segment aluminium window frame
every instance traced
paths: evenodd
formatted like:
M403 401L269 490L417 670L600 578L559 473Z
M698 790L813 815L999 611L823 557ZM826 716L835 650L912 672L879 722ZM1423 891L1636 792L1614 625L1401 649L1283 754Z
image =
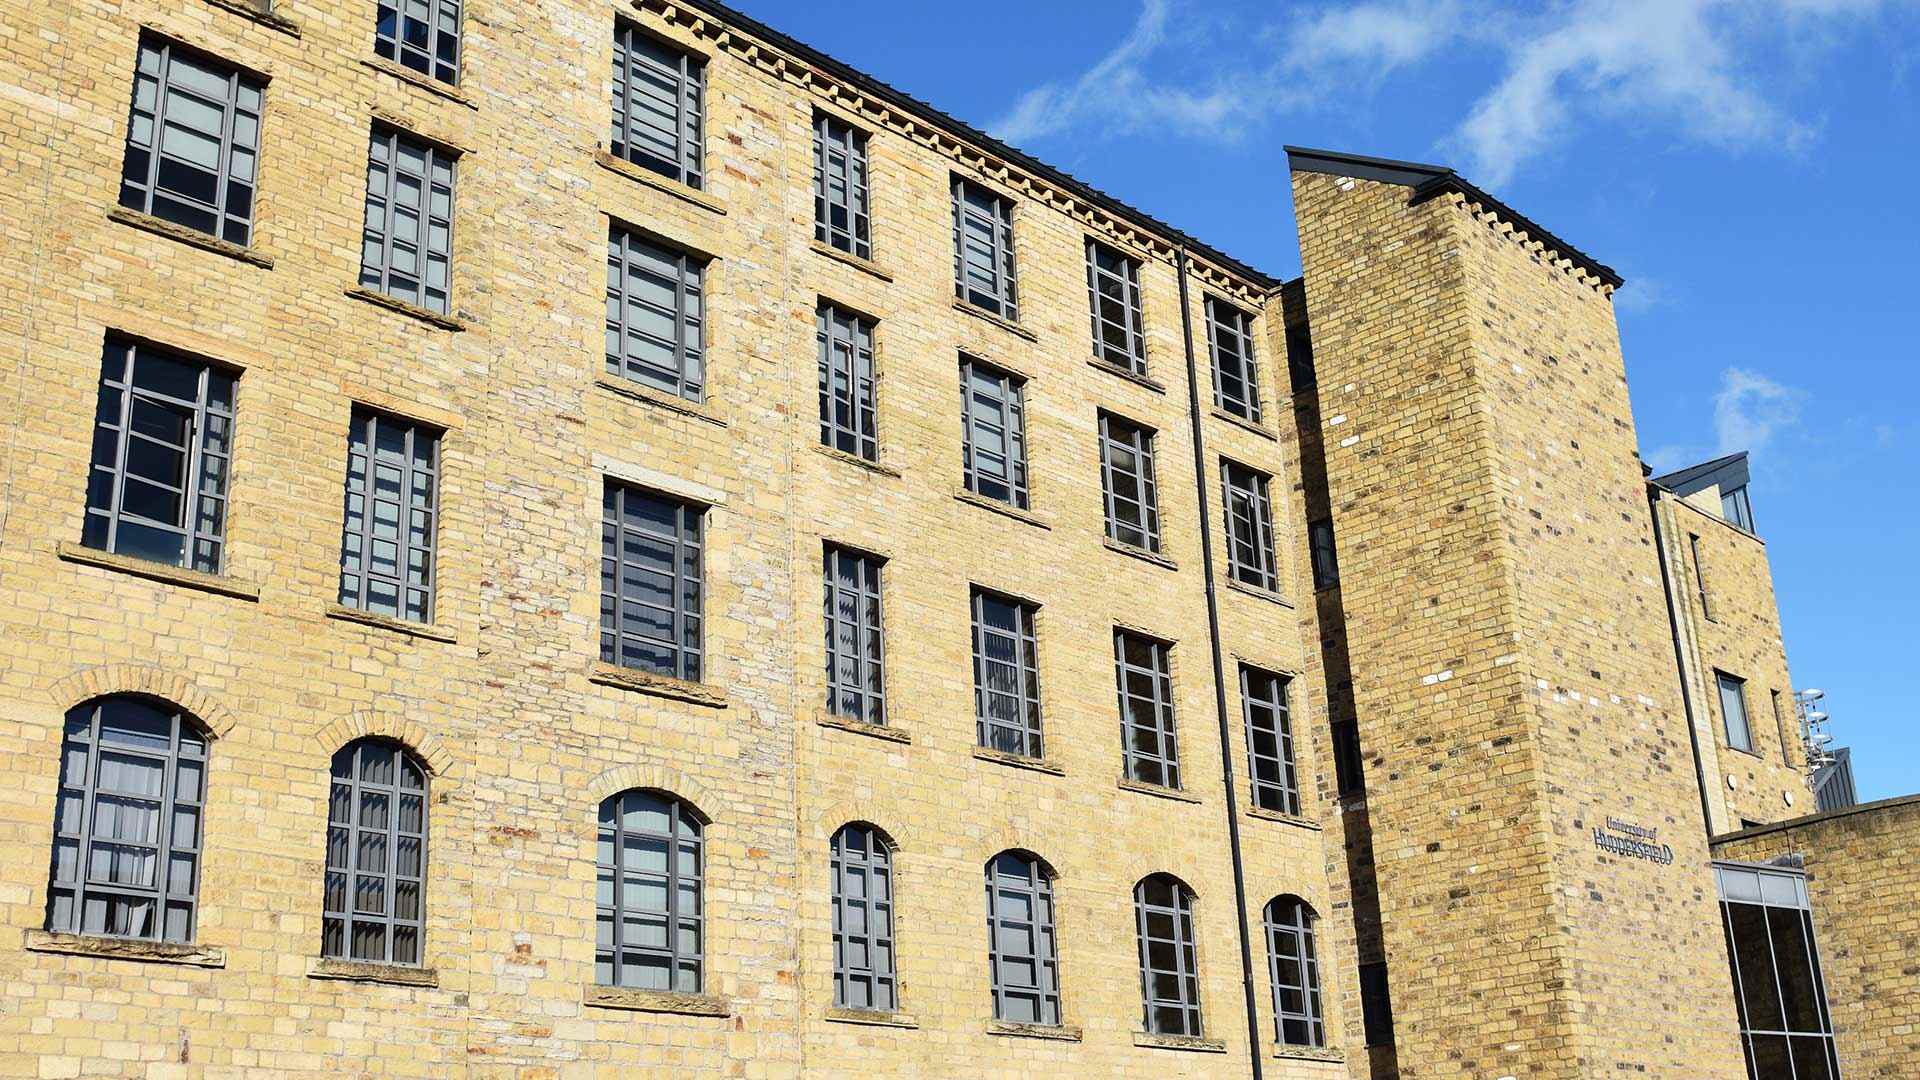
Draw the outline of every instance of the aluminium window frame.
M376 540L373 509L380 429L382 422L402 426L405 432L402 453L399 535L392 541L397 546L399 574L386 579L393 585L398 604L392 617L428 625L434 623L438 585L438 533L441 515L439 484L443 473L441 454L445 432L435 426L357 403L352 408L348 446L348 469L344 491L348 506L343 514L340 593L337 600L342 606L373 612L368 600L370 579L383 576L372 573L372 550ZM356 497L353 487L354 434L362 430L365 462L359 477L360 529L350 528L352 502ZM420 552L425 574L423 583L415 587L409 580L416 548ZM414 514L426 515L423 543L416 546L412 539ZM425 595L418 617L408 613L408 593L417 589ZM427 467L418 467L417 440L425 435L430 441ZM425 472L425 505L416 503L419 475ZM347 555L357 547L359 562L357 571L347 570ZM360 580L353 596L348 597L346 579L350 574Z
M1142 377L1147 375L1147 354L1140 275L1141 260L1115 247L1088 236L1085 242L1093 353L1096 360ZM1117 327L1121 333L1121 344L1116 347L1106 339L1105 327ZM1121 323L1108 318L1102 302L1120 307ZM1118 271L1100 265L1102 254L1118 265ZM1111 283L1120 294L1117 298L1101 288L1103 283Z
M1006 503L1024 511L1031 508L1025 392L1026 378L963 351L959 364L962 432L963 478L964 489L978 497ZM981 468L977 432L998 435L1006 470L1004 477L991 475ZM991 388L990 403L998 407L999 421L988 420L975 400ZM1007 489L1005 498L981 489L988 484Z
M340 875L343 906L334 909L328 896L330 889L323 886L321 953L323 958L406 967L422 967L426 953L426 922L430 841L431 776L423 761L408 748L389 737L367 736L351 740L335 752L329 782L327 841L322 882ZM367 780L362 777L362 754L371 746L393 754L394 781L389 785ZM383 913L368 913L357 909L358 878L379 877L386 906ZM374 925L381 927L382 957L373 958L353 956L355 926ZM362 825L363 793L387 799L387 823L384 827ZM372 871L358 865L363 837L380 837L385 853L382 867ZM395 914L398 891L402 883L415 886L418 909L416 918L406 919ZM399 852L403 839L418 842L418 874L406 876L399 871ZM418 833L401 829L401 799L414 798L420 802ZM411 960L394 959L395 935L402 929L414 930L415 957ZM344 786L350 814L343 824L334 817L336 795ZM348 837L343 852L349 862L335 867L333 838L337 831ZM340 923L339 949L329 947L327 923ZM407 787L403 779L409 766L421 779L417 789ZM350 753L347 777L339 775L340 757Z
M863 260L872 260L871 211L871 181L868 148L871 136L864 129L823 110L815 110L813 143L814 167L815 241ZM837 179L846 195L845 201L836 201L831 194L830 179ZM833 225L834 208L843 209L847 223L844 228ZM839 155L839 168L835 169L835 153Z
M1747 680L1720 669L1714 671L1722 722L1728 748L1742 753L1757 754L1747 696ZM1745 738L1736 742L1732 715L1728 709L1728 695L1730 688L1739 706L1740 730Z
M609 155L695 190L704 190L707 177L705 142L709 121L707 83L710 58L658 34L631 19L617 15L613 39ZM637 72L650 72L659 77L671 76L673 96L674 159L671 163L652 150L639 147L632 136L637 124L633 96ZM657 58L635 57L635 44L642 41L672 55L675 64L671 69Z
M894 846L879 828L862 822L851 822L836 831L830 841L834 1007L883 1014L899 1011L895 914L897 880L893 865ZM868 988L866 1005L850 1003L849 986L862 981ZM855 941L861 945L869 962L859 967L848 964L847 955ZM865 886L857 897L847 885L854 875L864 875ZM865 930L851 930L850 912L864 910L859 922ZM846 841L853 833L863 836L863 842L856 851ZM881 989L885 991L885 1004L881 1004Z
M983 749L1044 761L1045 749L1037 643L1038 605L1031 602L977 586L971 590L971 633L977 746ZM988 636L1010 640L1014 649L1013 671L1017 685L1011 697L1017 710L1013 724L991 718L988 702L993 696L1010 696L987 688ZM989 603L1005 605L1013 614L1015 625L1012 631L986 625L986 608ZM1000 744L999 733L1010 733L1013 750Z
M1271 494L1272 475L1223 456L1220 465L1229 581L1269 593L1278 593L1278 558L1273 521ZM1236 530L1236 521L1245 521L1250 536L1243 539Z
M402 9L407 0L379 0L376 7L374 52L376 56L426 78L455 87L459 85L465 49L464 32L465 0L421 0L429 6L427 46L423 50L412 47L405 41L405 23L412 20ZM380 17L383 11L393 11L394 32L390 37L380 31ZM403 58L408 52L424 52L430 70L421 68ZM442 60L439 45L445 36L453 39L453 55L451 60ZM443 11L452 8L453 29L443 28ZM444 65L452 71L443 75L439 69ZM274 0L265 0L263 6L270 9Z
M1760 1064L1753 1045L1756 1038L1778 1038L1785 1044L1790 1071L1797 1073L1799 1062L1792 1057L1795 1040L1818 1040L1825 1051L1824 1080L1842 1080L1837 1035L1832 1013L1830 993L1820 953L1805 873L1779 866L1716 860L1713 864L1740 1034L1750 1075L1758 1075ZM1779 1009L1782 1029L1753 1027L1753 1005L1747 1000L1747 981L1735 932L1734 907L1756 908L1765 913L1765 941L1773 1002ZM1807 965L1804 974L1814 995L1813 1008L1820 1031L1792 1030L1778 944L1780 933L1773 920L1776 912L1792 912ZM1744 890L1735 883L1750 878L1754 887L1750 896L1730 895ZM1769 1075L1758 1080L1775 1080Z
M602 986L631 987L622 981L627 953L665 960L670 992L702 994L706 985L707 937L707 828L711 823L692 803L670 792L649 788L631 788L608 796L600 802L595 826L597 845L612 849L613 862L602 862L596 851L596 874L611 874L610 903L602 904L596 895L596 929L606 923L611 929L605 947L595 940L595 983ZM661 844L666 848L665 871L631 870L664 881L665 909L631 907L624 902L630 872L626 865L629 835ZM633 796L651 800L667 807L667 832L628 829L625 822L627 800ZM665 920L666 946L627 945L625 926L632 914ZM688 885L697 910L689 915L682 908L683 885ZM682 933L689 929L696 938L692 951L682 950ZM610 980L601 980L602 955L609 957ZM681 973L691 970L691 986L680 986ZM684 869L690 853L692 870ZM635 987L658 991L663 988Z
M1101 409L1098 414L1098 440L1107 538L1115 543L1157 554L1161 552L1162 540L1155 463L1156 430ZM1139 525L1123 523L1119 513L1123 504L1135 506ZM1130 471L1116 467L1116 451L1131 456L1134 466ZM1119 482L1124 479L1131 482L1137 498L1120 494ZM1138 543L1123 536L1124 532L1139 533Z
M878 462L877 405L878 376L875 357L876 320L823 298L816 308L816 342L818 358L821 445L872 462Z
M686 682L703 682L706 672L706 606L708 590L705 561L708 546L706 505L607 475L603 481L601 554L601 582L600 661L622 668ZM672 563L666 575L647 568L646 573L671 579L671 640L630 633L621 610L624 595L620 587L630 562L625 558L626 533L631 530L655 545L670 545ZM674 511L673 536L628 525L626 501L629 496L653 500ZM674 658L673 672L624 663L622 643L629 635L652 647L667 646ZM689 643L689 622L696 622L694 641ZM655 611L666 611L657 604L645 605Z
M1203 299L1213 386L1215 408L1259 426L1262 422L1262 403L1259 384L1259 369L1254 345L1253 314L1221 298L1209 294ZM1230 393L1225 383L1228 374L1238 380L1242 389L1239 394Z
M886 558L830 541L824 544L823 576L826 635L826 711L830 715L879 726L887 724L883 590ZM849 658L840 645L846 632L859 640L857 654ZM852 589L846 587L839 569L844 561L856 567ZM856 617L850 622L842 617L843 601L851 600ZM842 708L848 694L859 702L856 715ZM855 678L842 680L842 668L850 658Z
M1198 942L1193 919L1194 892L1180 879L1168 873L1154 873L1135 884L1134 898L1144 1030L1147 1034L1204 1037L1197 959ZM1170 969L1155 967L1150 955L1154 943L1167 943L1174 951L1175 966ZM1160 997L1155 988L1156 976L1172 976L1178 992L1176 997ZM1172 904L1163 904L1148 900L1148 888L1157 883L1172 890ZM1169 920L1173 937L1154 936L1150 930L1151 921L1157 917ZM1180 1016L1180 1030L1168 1030L1161 1025L1159 1015L1168 1009Z
M1022 850L1006 850L991 857L985 865L989 974L993 1005L992 1016L997 1021L1059 1028L1063 1023L1058 938L1053 884L1055 876L1050 866L1038 856ZM1023 920L1005 918L1000 901L1003 892L1021 901L1031 917ZM1026 985L1011 985L1002 973L1029 964L1036 975L1034 983ZM1008 1001L1015 999L1032 1001L1034 1020L1011 1019ZM1004 953L1002 945L1023 935L1033 944L1032 952ZM1025 870L1024 877L1001 873L1002 864L1014 860Z
M1281 1045L1320 1048L1327 1046L1324 1018L1323 995L1316 946L1318 916L1310 904L1299 896L1287 895L1271 899L1262 910L1262 923L1268 950L1270 986L1273 997L1276 1041ZM1294 960L1300 982L1285 982L1282 970L1282 945L1293 946L1288 958ZM1287 1008L1282 1002L1288 992L1298 995L1301 1006L1296 1010ZM1289 1029L1290 1023L1305 1033L1297 1039Z
M259 72L235 64L206 51L152 31L143 31L138 40L119 184L118 205L231 244L252 247L260 183L259 170L268 78ZM171 90L196 103L222 111L218 136L197 128L181 126L200 137L218 139L214 171L215 200L212 206L186 193L160 187L162 157L181 159L164 151ZM212 74L225 74L228 83L220 101L172 76L177 57ZM166 199L214 217L214 228L209 230L183 222L156 207L156 199ZM248 206L244 215L230 212L235 185L243 185ZM150 109L140 108L141 81L151 79L155 96ZM251 176L243 181L235 176L236 154L249 155ZM149 124L149 144L141 147L136 141L136 129L143 118ZM244 119L253 122L252 143L242 141L239 130ZM146 154L146 166L136 180L133 154ZM149 54L154 55L157 70L150 73L143 67ZM228 232L237 225L243 236L236 240ZM255 103L250 110L244 106L249 94ZM198 165L186 166L204 172Z
M377 121L370 127L367 186L363 191L366 215L363 221L358 285L403 303L448 317L453 311L455 216L460 152L404 128ZM403 146L420 152L425 165L418 174L407 173L419 181L421 203L416 207L418 227L410 238L397 236L398 193L401 189L401 153ZM393 254L396 239L415 249L414 299L409 300L395 291ZM444 262L445 280L437 299L429 295L431 266L436 255ZM379 265L368 264L366 256L368 241L378 238ZM446 214L433 213L435 194L444 187ZM380 193L372 190L374 168L384 169L385 179ZM437 251L432 244L435 226L444 227L445 245ZM444 164L445 185L435 180L436 167ZM381 216L376 230L374 201L381 203Z
M1289 695L1292 679L1288 676L1242 663L1239 667L1239 683L1247 745L1249 775L1252 803L1257 808L1296 817L1302 813L1302 794L1299 781L1295 739L1292 732ZM1271 720L1270 736L1275 750L1271 755L1260 750L1261 727L1256 722L1256 709L1264 709ZM1266 695L1256 692L1255 681L1267 680L1270 690Z
M1014 199L1001 191L957 174L950 176L955 268L955 296L961 303L986 311L1009 322L1019 320L1018 279L1014 238ZM987 292L971 288L968 281L967 239L970 234L969 225L984 229L991 238L987 255L991 263L991 279ZM986 205L978 208L970 206L966 196L976 192Z
M714 259L664 240L615 218L608 218L606 342L619 344L620 353L605 353L606 370L609 375L698 404L706 403L710 386L708 335L710 326L708 275ZM653 272L655 267L670 270L674 305L670 311L642 301L626 287L630 276L664 278L666 274ZM628 306L637 306L666 317L672 324L674 337L670 342L629 325ZM670 370L629 356L628 338L672 347L674 367Z
M1172 643L1121 627L1114 627L1113 634L1117 695L1121 733L1123 774L1129 781L1175 790L1182 789L1171 668ZM1131 676L1147 679L1151 696L1142 697L1131 690ZM1147 649L1148 665L1140 665L1127 655L1130 644ZM1144 711L1152 722L1140 723L1140 714ZM1151 750L1137 745L1143 741L1151 744Z

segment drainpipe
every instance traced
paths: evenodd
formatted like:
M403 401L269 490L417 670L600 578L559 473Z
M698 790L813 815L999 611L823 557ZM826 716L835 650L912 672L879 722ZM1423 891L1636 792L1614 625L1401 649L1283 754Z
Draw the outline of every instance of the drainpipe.
M1247 905L1244 862L1242 855L1231 734L1224 678L1224 657L1212 546L1205 449L1188 281L1188 254L1184 243L1178 248L1177 261L1196 485L1213 680L1215 692L1228 833L1234 881L1235 908L1253 1080L1262 1080L1263 1061Z
M1686 657L1668 557L1668 551L1661 526L1658 488L1648 483L1648 502L1671 632L1684 712L1692 751L1703 816L1703 830L1710 840L1713 833L1713 818L1692 699Z

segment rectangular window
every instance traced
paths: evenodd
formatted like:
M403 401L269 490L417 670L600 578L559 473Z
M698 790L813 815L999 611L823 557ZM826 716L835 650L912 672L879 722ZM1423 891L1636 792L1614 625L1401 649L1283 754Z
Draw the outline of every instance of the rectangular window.
M1087 267L1091 314L1093 351L1096 359L1142 376L1147 372L1138 261L1090 238L1086 241Z
M419 424L355 407L349 437L339 604L423 623L432 621L440 434Z
M609 480L604 489L600 660L668 677L697 682L702 677L703 549L703 508Z
M1024 509L1028 507L1023 380L964 355L959 362L962 398L964 483L967 491Z
M960 300L1010 320L1017 319L1017 297L1012 230L1012 204L1009 198L955 176L952 181L956 283L956 295Z
M1787 720L1782 705L1782 693L1778 690L1770 690L1771 709L1775 718L1783 764L1791 768L1794 764L1790 748L1791 742Z
M1036 609L1031 605L975 588L972 594L973 661L978 743L982 748L1034 758L1043 757L1035 627Z
M458 83L461 21L460 0L378 0L376 27L376 54L383 58L448 84Z
M1204 301L1213 374L1215 405L1224 411L1258 424L1262 418L1253 346L1252 316L1227 303L1210 296Z
M1715 619L1709 602L1700 537L1689 533L1690 553L1692 557L1696 589L1702 615L1711 622Z
M82 542L90 548L215 574L222 570L233 421L234 376L200 361L164 350L110 336L106 342L98 396Z
M867 133L831 116L819 112L815 117L814 154L815 240L863 259L871 258Z
M609 373L697 402L704 398L704 261L698 257L657 243L616 223L609 229L607 263L606 363Z
M883 559L830 545L825 548L824 565L828 709L831 714L878 726L885 723L881 602L881 575Z
M376 127L371 135L360 285L402 301L445 315L449 310L451 226L455 161L448 151L391 129Z
M1102 411L1099 416L1103 485L1106 507L1106 535L1117 543L1154 552L1160 551L1160 533L1154 463L1155 432Z
M1725 520L1750 533L1754 531L1750 501L1747 487L1743 485L1724 493L1722 497L1723 516Z
M878 459L876 428L876 390L873 351L874 323L823 300L816 311L816 331L819 365L819 399L822 444L870 461Z
M1169 659L1170 646L1166 643L1123 631L1115 631L1114 639L1117 685L1123 737L1124 773L1131 780L1163 787L1180 788L1180 783Z
M1312 389L1316 385L1317 377L1309 328L1306 324L1296 324L1285 328L1285 339L1291 388L1296 392Z
M1285 677L1242 665L1240 669L1240 689L1247 734L1249 769L1254 805L1262 809L1294 816L1301 814L1301 799L1297 775L1287 696L1288 681Z
M1387 967L1385 963L1361 963L1358 970L1365 1042L1368 1047L1388 1046L1394 1043L1392 1011Z
M1308 523L1308 531L1311 566L1316 590L1332 587L1339 584L1336 538L1331 520L1323 518Z
M1267 475L1223 458L1221 463L1230 575L1234 581L1269 592L1277 591L1277 574L1269 492L1270 479Z
M1365 793L1363 760L1356 720L1334 720L1330 726L1338 793L1343 797Z
M1721 708L1729 747L1748 752L1753 752L1752 735L1747 713L1745 694L1745 681L1723 672L1716 672Z
M1737 864L1715 864L1731 973L1750 1078L1761 1080L1788 1076L1836 1080L1839 1076L1832 1021L1826 996L1804 875L1790 871Z
M613 67L612 155L694 188L703 187L703 154L704 60L658 40L635 25L622 21L616 27Z
M119 200L121 205L241 245L250 244L263 87L262 80L162 39L145 35L140 42Z

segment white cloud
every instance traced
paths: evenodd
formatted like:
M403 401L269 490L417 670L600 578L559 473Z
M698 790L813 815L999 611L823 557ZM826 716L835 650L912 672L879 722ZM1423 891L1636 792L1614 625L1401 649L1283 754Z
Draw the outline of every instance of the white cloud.
M1806 392L1785 386L1757 372L1737 367L1727 367L1722 374L1721 387L1714 400L1715 429L1720 453L1763 450L1777 435L1798 425Z

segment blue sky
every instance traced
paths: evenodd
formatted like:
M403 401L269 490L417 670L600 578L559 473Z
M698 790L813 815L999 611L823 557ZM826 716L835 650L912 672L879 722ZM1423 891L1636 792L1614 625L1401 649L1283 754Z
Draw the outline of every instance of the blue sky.
M1617 302L1643 455L1659 469L1751 449L1756 526L1769 543L1795 683L1824 688L1838 743L1852 745L1863 800L1920 791L1920 720L1912 706L1920 604L1920 172L1920 0L1576 0L1521 5L1484 0L1382 0L1340 4L1234 0L979 0L960 6L899 0L738 0L750 14L1007 140L1275 275L1294 276L1299 264L1282 144L1290 143L1448 164L1627 277Z

